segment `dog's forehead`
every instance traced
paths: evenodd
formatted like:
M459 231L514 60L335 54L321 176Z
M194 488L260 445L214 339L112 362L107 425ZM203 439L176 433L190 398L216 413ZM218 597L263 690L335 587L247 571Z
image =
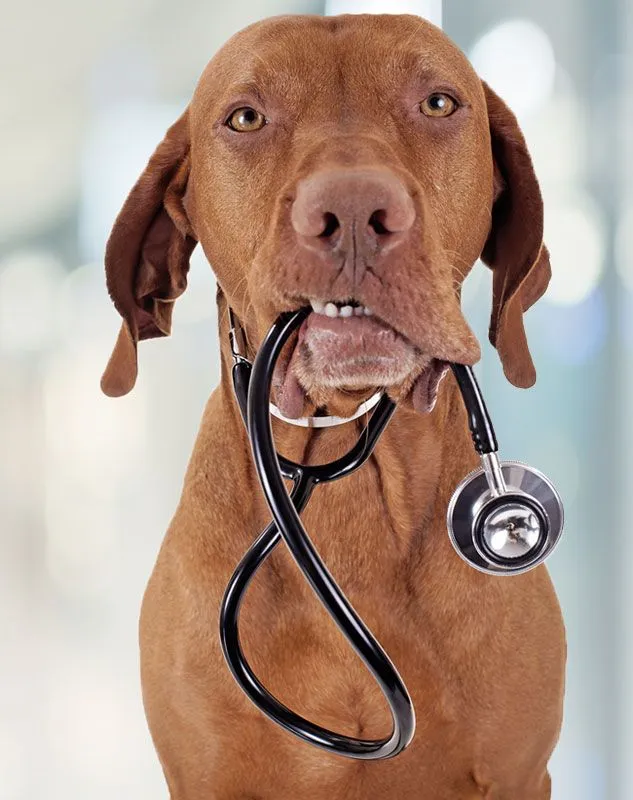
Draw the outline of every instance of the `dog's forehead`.
M339 17L287 16L274 18L253 24L237 34L225 44L208 65L200 80L196 94L201 101L218 100L220 95L245 89L264 92L269 91L282 94L289 102L313 89L322 92L339 87L342 81L355 86L388 84L392 86L417 77L443 80L457 85L467 93L480 91L479 79L462 51L438 28L422 18L410 15L344 15Z

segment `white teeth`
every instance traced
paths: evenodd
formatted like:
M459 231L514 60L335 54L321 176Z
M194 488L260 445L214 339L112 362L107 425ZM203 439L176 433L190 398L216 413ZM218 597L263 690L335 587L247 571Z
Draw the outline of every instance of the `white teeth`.
M311 298L310 303L313 310L316 314L324 315L330 318L350 318L354 316L360 317L364 315L371 316L373 312L369 309L361 305L356 306L348 305L341 306L331 301L325 302Z

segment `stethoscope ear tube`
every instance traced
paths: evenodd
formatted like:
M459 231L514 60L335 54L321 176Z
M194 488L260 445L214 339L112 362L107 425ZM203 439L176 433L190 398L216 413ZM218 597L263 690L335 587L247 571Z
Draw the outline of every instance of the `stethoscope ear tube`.
M251 362L243 354L238 341L239 333L239 327L233 311L229 306L228 312L229 320L229 341L233 358L232 375L232 380L234 391L242 418L245 425L247 424L246 415L247 411L248 395L252 366Z
M468 423L476 452L481 455L498 451L498 445L493 425L472 367L460 364L452 363L451 368L461 393L468 416Z
M240 360L235 363L232 368L232 381L240 410L244 424L247 425L246 412L248 397L248 391L252 369L252 365L248 362L244 360Z

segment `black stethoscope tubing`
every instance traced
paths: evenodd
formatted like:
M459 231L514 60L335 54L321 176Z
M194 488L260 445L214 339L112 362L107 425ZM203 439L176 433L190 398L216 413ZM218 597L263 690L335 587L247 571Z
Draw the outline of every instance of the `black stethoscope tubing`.
M284 344L310 310L303 310L283 316L273 327L260 348L249 379L241 382L242 388L248 383L247 423L256 467L274 520L258 538L239 564L229 584L222 604L220 631L223 650L233 675L249 697L268 716L283 727L313 745L358 759L383 759L396 755L411 741L415 728L415 718L411 698L395 667L339 588L316 551L299 518L316 485L344 477L360 467L369 456L395 409L395 404L385 395L381 398L358 442L346 456L326 465L302 466L277 455L274 448L269 412L270 387L274 365ZM306 720L273 697L254 674L241 649L238 627L240 605L248 584L259 567L283 537L293 556L319 598L376 680L388 703L394 720L391 736L376 740L364 740L335 733ZM294 485L290 497L283 482L283 477L292 478ZM241 372L245 375L249 368L244 361Z
M254 542L238 565L226 589L220 612L220 638L224 654L232 674L247 696L272 720L304 741L334 753L356 759L373 760L389 758L399 754L410 742L415 732L415 714L409 693L397 670L381 646L360 618L336 583L318 554L299 518L316 485L345 477L360 467L369 457L395 410L395 403L384 393L354 447L345 456L325 465L300 465L275 453L269 409L269 401L273 369L284 345L310 312L309 307L280 316L262 343L253 365L234 352L233 382L240 409L247 427L257 471L273 520ZM393 733L382 739L364 740L335 733L305 719L275 698L254 674L241 648L239 632L239 614L243 598L251 579L282 538L321 602L373 676L387 700L393 719ZM461 365L451 365L469 412L469 424L478 453L497 451L497 445L492 424L472 370ZM283 478L293 480L292 492L288 494Z

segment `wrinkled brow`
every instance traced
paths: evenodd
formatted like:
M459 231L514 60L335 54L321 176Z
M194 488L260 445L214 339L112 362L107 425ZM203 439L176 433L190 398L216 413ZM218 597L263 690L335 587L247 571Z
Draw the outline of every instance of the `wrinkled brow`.
M309 93L310 88L314 85L319 76L315 75L314 66L295 64L285 64L276 68L272 64L254 72L244 73L231 79L223 93L225 101L234 96L254 97L262 105L269 101L280 99L289 103L300 103Z
M421 82L446 81L461 86L465 89L471 89L479 83L479 79L470 63L463 54L453 51L448 51L440 47L433 47L426 50L420 50L396 51L391 59L391 69L396 73L406 75Z
M264 82L256 81L254 77L250 77L245 80L239 80L236 82L231 82L227 87L225 93L228 95L243 96L252 96L261 103L264 103L264 98L261 88Z

